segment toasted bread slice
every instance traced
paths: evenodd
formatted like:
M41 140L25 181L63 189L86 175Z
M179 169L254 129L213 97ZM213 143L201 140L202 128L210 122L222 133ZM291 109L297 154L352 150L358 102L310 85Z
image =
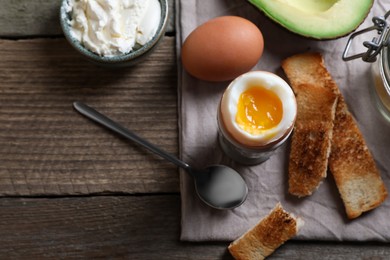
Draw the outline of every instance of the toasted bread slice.
M282 67L286 74L292 86L295 86L305 84L315 85L320 87L329 88L337 95L340 95L340 92L337 86L331 77L331 76L324 65L324 61L320 53L304 53L292 56L284 60L282 64Z
M289 164L289 193L301 197L311 195L318 187L327 175L328 159L330 151L335 111L338 96L330 89L312 84L300 83L302 84L291 84L296 96L298 112L294 131L292 136L292 140ZM283 68L289 78L291 68L289 62L283 62Z
M329 161L329 166L334 178L344 204L348 218L352 219L361 215L362 213L378 207L387 197L387 191L379 173L376 167L375 162L366 145L364 139L346 105L343 101L337 104L334 132L334 136L332 140L332 149Z
M324 64L324 61L321 55L317 53L306 53L296 55L286 59L283 63L283 67L292 85L313 84L332 90L339 97L337 102L330 156L328 164L339 191L349 218L356 218L364 212L372 209L378 206L384 201L387 196L387 192L373 158L367 147L363 137L357 126L352 116L348 111L347 106L336 84L331 77Z
M299 229L303 224L303 220L294 216L283 209L279 202L272 211L251 229L249 230L236 240L229 245L228 249L233 257L237 260L260 260L270 255L280 246L286 241L296 235Z

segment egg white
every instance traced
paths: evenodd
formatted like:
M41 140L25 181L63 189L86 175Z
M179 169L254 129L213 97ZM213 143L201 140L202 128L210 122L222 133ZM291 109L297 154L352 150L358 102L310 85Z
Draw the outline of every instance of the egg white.
M289 85L281 78L275 74L263 71L251 71L240 76L233 81L231 83L225 91L221 100L220 109L223 122L230 135L238 142L244 145L251 146L263 146L273 142L285 136L287 131L291 129L294 124L297 112L297 107L294 93ZM254 135L243 130L236 122L237 106L241 94L252 86L260 86L276 94L282 102L283 112L281 121L275 126L271 128L263 130L258 134Z

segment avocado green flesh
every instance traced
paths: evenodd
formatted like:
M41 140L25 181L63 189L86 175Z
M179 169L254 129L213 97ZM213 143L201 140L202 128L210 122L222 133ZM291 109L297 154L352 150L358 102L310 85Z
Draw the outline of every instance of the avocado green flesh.
M284 27L293 32L304 36L319 39L331 39L346 35L354 30L363 22L371 8L374 0L286 0L249 0L249 2L262 11L270 18Z

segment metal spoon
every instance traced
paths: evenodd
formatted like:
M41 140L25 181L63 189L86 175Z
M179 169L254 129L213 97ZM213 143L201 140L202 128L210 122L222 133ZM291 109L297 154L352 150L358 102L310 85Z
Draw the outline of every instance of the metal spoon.
M234 170L226 166L218 165L210 166L204 169L199 170L192 167L184 162L146 141L135 134L94 109L80 102L74 102L73 105L75 109L83 115L117 133L124 137L133 141L185 170L189 174L194 178L196 191L201 200L208 205L214 208L221 209L231 209L240 206L246 199L248 192L247 186L241 175Z

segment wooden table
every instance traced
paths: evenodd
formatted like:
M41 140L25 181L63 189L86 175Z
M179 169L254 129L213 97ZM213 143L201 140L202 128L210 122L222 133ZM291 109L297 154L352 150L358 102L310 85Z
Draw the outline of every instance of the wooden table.
M180 202L178 169L170 164L98 126L79 115L72 109L72 102L76 100L85 101L173 154L178 154L177 74L173 10L166 36L156 52L143 63L131 68L110 70L93 65L82 59L68 44L62 36L58 20L60 0L0 0L0 202L0 259L96 258L159 259L232 259L226 249L229 243L184 243L179 241L180 223ZM389 244L373 243L350 243L289 241L272 255L271 259L388 259L390 254ZM169 3L172 11L174 7L173 0Z

